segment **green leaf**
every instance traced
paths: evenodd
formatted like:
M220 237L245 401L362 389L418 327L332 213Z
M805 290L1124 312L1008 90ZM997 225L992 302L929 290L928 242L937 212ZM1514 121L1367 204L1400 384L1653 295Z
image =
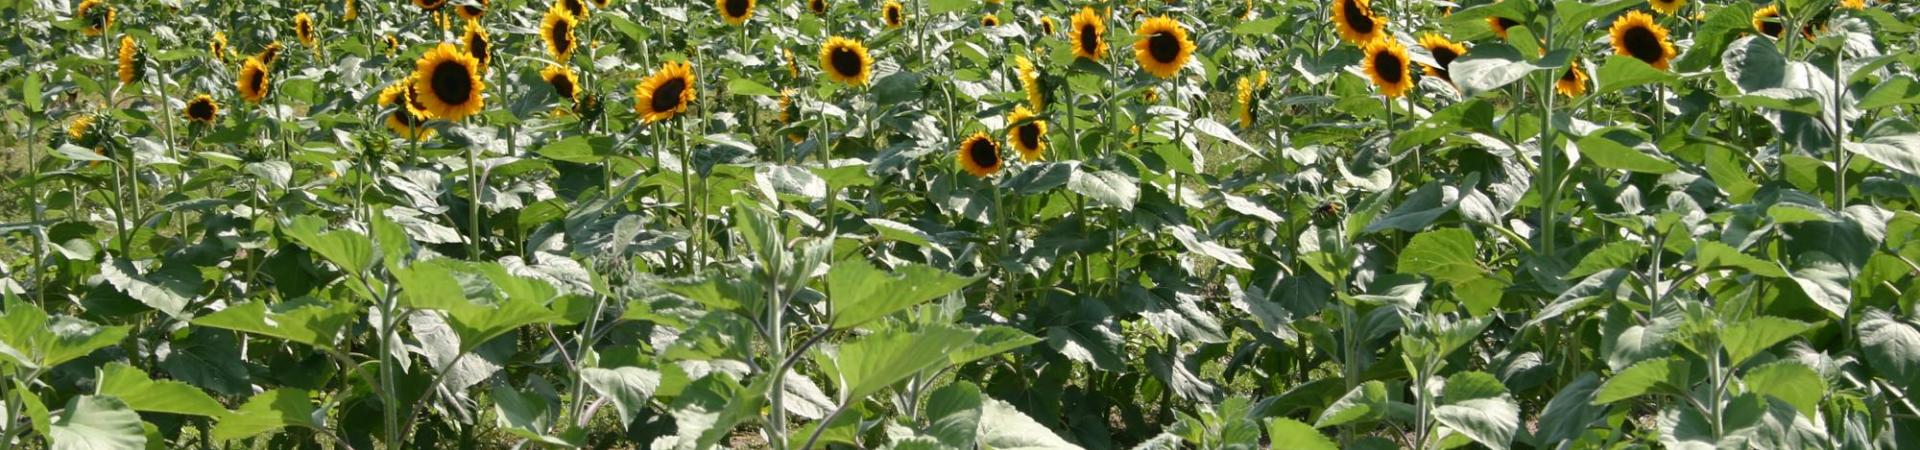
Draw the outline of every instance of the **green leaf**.
M984 449L1078 450L1082 448L1068 442L1040 423L1020 412L1011 405L1001 400L986 398L981 406L977 443Z
M208 315L193 319L192 324L227 329L272 337L322 348L331 348L341 329L355 319L355 309L352 305L343 303L323 303L310 298L276 303L270 307L261 301L238 304Z
M1564 277L1569 278L1584 277L1607 269L1635 267L1640 258L1647 253L1647 246L1643 243L1620 241L1606 244L1586 254Z
M1017 328L995 325L991 325L979 329L972 343L954 351L949 356L949 362L954 365L960 365L1037 343L1040 339Z
M1671 358L1643 361L1627 368L1606 381L1594 395L1592 405L1603 405L1644 395L1659 393L1685 393L1687 388L1690 365L1684 358Z
M1809 251L1801 254L1794 260L1790 278L1803 292L1807 297L1836 319L1845 317L1852 302L1852 292L1850 286L1856 275L1846 264L1823 252L1817 251Z
M144 450L148 444L139 415L119 399L107 396L81 395L72 398L58 417L54 418L47 437L52 450Z
M975 448L981 426L982 418L983 397L978 387L969 382L959 381L936 390L929 396L925 408L925 414L931 420L926 432L950 448Z
M1749 33L1751 29L1752 6L1744 3L1733 3L1714 10L1707 18L1692 34L1693 42L1673 65L1675 71L1683 73L1698 72L1719 61L1729 42L1743 34ZM1621 3L1634 3L1629 0Z
M1428 275L1438 281L1460 284L1484 277L1485 270L1476 259L1476 239L1471 232L1460 228L1444 228L1416 234L1399 255L1398 268L1400 272Z
M907 309L911 307L948 294L973 283L977 278L961 276L921 264L908 264L891 274L875 267L862 258L844 260L833 265L828 274L829 297L831 301L832 327L836 329L848 329Z
M112 160L92 150L71 144L64 144L55 149L54 155L70 160L85 162L108 162Z
M213 440L229 442L279 430L291 426L319 428L313 421L314 408L305 390L286 388L278 388L253 396L241 407L220 417L212 432Z
M1596 133L1577 139L1576 144L1581 154L1603 168L1655 174L1663 174L1672 173L1678 170L1678 166L1671 162L1608 137L1616 133Z
M1315 423L1313 428L1324 428L1380 418L1385 416L1388 403L1386 386L1382 381L1374 380L1360 384L1329 406L1322 413Z
M1519 426L1519 407L1510 397L1504 396L1499 398L1475 399L1436 407L1433 412L1434 418L1441 424L1493 450L1507 450Z
M1863 110L1869 110L1903 105L1920 104L1920 82L1916 82L1913 77L1902 75L1884 81L1862 97L1856 106Z
M1748 371L1743 379L1749 391L1756 394L1774 397L1786 402L1807 417L1814 417L1821 412L1819 408L1820 400L1826 395L1828 388L1827 383L1811 368L1800 362L1791 360L1781 360Z
M1285 417L1275 417L1270 420L1267 426L1268 437L1271 444L1269 448L1276 449L1322 450L1339 450L1338 445L1330 438L1313 427L1299 421Z
M548 143L536 152L549 159L580 164L598 164L613 156L617 155L613 148L615 142L612 137L604 136L591 137L585 136L576 136Z
M1551 69L1566 66L1571 54L1564 50L1555 51L1537 62L1529 61L1520 51L1506 44L1482 44L1474 47L1449 65L1451 77L1466 97L1474 97L1490 91L1496 90L1521 79L1535 71Z
M637 367L619 367L614 369L592 368L581 369L581 378L598 394L613 401L620 415L622 427L628 424L640 413L648 408L648 402L660 385L661 381L661 372Z
M948 362L948 352L966 345L973 340L973 333L961 329L946 327L930 327L917 331L889 330L865 336L842 345L833 363L838 369L844 398L853 401L861 400L921 371Z
M353 231L339 230L322 233L317 230L325 224L323 220L310 216L299 216L288 226L283 229L298 242L319 254L328 261L340 267L341 271L350 276L363 276L372 267L377 257L371 240L366 236Z
M103 367L97 385L97 394L112 396L121 400L131 409L143 412L156 412L213 417L223 416L227 411L223 406L200 389L178 381L166 380L154 381L145 372L124 363L114 362Z
M1594 77L1598 87L1592 95L1601 95L1630 87L1652 84L1671 84L1679 78L1668 72L1654 68L1637 58L1610 54Z
M1591 373L1587 373L1560 389L1540 413L1538 429L1534 434L1539 448L1557 448L1559 443L1574 439L1582 434L1593 424L1606 415L1607 408L1593 405L1593 398L1600 384L1597 376Z
M1821 113L1822 107L1818 94L1811 90L1792 88L1766 88L1746 94L1733 96L1725 98L1734 103L1754 108L1761 108L1792 112L1812 115Z
M193 299L201 282L199 272L190 270L182 271L166 271L143 275L128 261L107 255L100 267L102 277L111 285L144 304L175 318L182 318L185 309Z
M1860 350L1868 364L1875 373L1899 386L1920 386L1920 331L1911 323L1897 319L1884 311L1872 310L1867 312L1857 327Z
M119 344L128 334L128 326L102 326L74 317L60 316L51 320L38 306L11 298L6 303L5 313L0 315L0 355L25 368L51 368L93 352L99 349Z
M776 96L780 94L773 89L748 78L741 77L730 79L727 84L726 91L734 95L747 96Z
M1773 278L1782 278L1788 275L1779 264L1743 253L1726 244L1710 240L1703 240L1698 242L1695 248L1695 265L1703 269L1737 268L1753 274Z
M1455 209L1461 198L1459 189L1436 182L1431 182L1417 189L1386 215L1376 217L1365 227L1364 232L1372 233L1390 229L1408 232L1419 232L1443 215Z
M1860 155L1889 168L1911 176L1920 176L1920 134L1901 135L1872 138L1864 142L1848 142L1844 144L1844 149L1852 153Z
M1139 198L1138 181L1120 172L1108 171L1091 171L1080 165L1070 176L1067 182L1067 189L1106 205L1125 211L1132 211Z
M1767 349L1780 342L1814 328L1814 324L1776 317L1762 316L1728 326L1720 331L1722 343L1730 358L1729 366L1738 366L1754 355Z

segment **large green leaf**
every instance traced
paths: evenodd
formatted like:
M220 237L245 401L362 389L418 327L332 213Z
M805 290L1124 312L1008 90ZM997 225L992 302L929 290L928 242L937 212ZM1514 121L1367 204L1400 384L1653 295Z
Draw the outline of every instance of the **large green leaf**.
M143 274L127 260L114 258L109 254L100 265L102 277L113 286L138 301L175 318L182 318L186 308L193 299L201 282L199 272L191 270L172 270Z
M1920 386L1920 330L1912 323L1898 319L1883 311L1873 310L1865 313L1857 328L1860 349L1869 365L1877 375L1890 381L1899 386Z
M1581 154L1602 168L1657 174L1673 173L1679 169L1677 165L1650 152L1651 145L1642 143L1630 144L1621 141L1627 133L1617 132L1609 133L1596 133L1577 139L1576 144Z
M1780 399L1791 405L1803 415L1814 417L1820 413L1819 402L1827 394L1827 384L1813 369L1798 361L1782 360L1753 369L1747 372L1743 379L1750 392Z
M978 387L969 382L961 381L936 390L930 395L925 405L925 413L930 422L926 432L951 448L973 448L976 444L982 421L982 413L983 397Z
M967 330L948 327L930 327L918 331L888 330L858 338L841 346L833 363L838 368L843 398L854 400L863 399L921 371L948 362L948 352L964 347L973 341L974 333Z
M1889 168L1911 176L1920 176L1920 133L1872 138L1864 142L1848 142L1843 146L1847 151L1867 158Z
M1720 339L1729 357L1729 365L1738 366L1754 355L1767 349L1780 342L1814 328L1814 324L1776 317L1762 316L1728 326L1720 331Z
M862 259L835 262L828 275L828 285L833 329L845 329L855 327L948 294L974 282L975 278L961 276L924 265L909 264L892 273L881 270Z
M1677 77L1666 71L1656 69L1636 58L1616 55L1609 55L1594 77L1598 87L1591 95L1600 95L1626 88L1651 84L1665 84L1677 81Z
M116 397L124 402L131 409L144 412L158 412L218 418L228 412L224 407L204 392L192 386L178 381L166 380L152 380L144 371L116 361L102 368L97 387L98 394Z
M648 401L661 384L661 372L638 367L619 367L610 369L596 368L585 368L581 370L581 378L598 394L613 401L621 418L621 425L629 424L642 411L648 407Z
M1563 50L1553 52L1538 61L1531 61L1522 56L1522 52L1509 45L1501 44L1482 44L1474 47L1449 65L1451 78L1467 97L1477 96L1482 93L1498 89L1523 78L1535 71L1551 69L1566 66L1571 54Z
M1376 380L1361 383L1325 409L1314 424L1315 429L1342 425L1367 420L1374 420L1385 416L1388 403L1386 386L1383 382Z
M321 348L332 348L340 330L355 319L354 306L343 303L323 303L310 298L276 303L271 306L259 301L233 305L223 310L194 319L192 323L196 325L227 329L277 338Z
M1019 411L1005 401L985 397L981 409L977 443L983 448L989 449L1060 450L1082 448L1068 442L1043 425Z
M230 441L247 438L293 426L317 428L313 418L314 408L308 397L308 392L300 389L282 388L264 392L251 397L242 407L220 417L212 432L213 439L220 441Z
M0 313L0 356L13 361L13 363L26 368L50 368L86 355L96 350L118 344L128 335L128 326L102 326L77 318L65 316L50 319L39 306L9 298L4 315Z
M282 229L290 236L340 268L342 272L350 276L364 276L377 259L372 240L357 232L342 230L323 232L318 231L325 224L324 220L309 216L298 216Z
M71 398L62 412L54 418L47 436L52 450L141 450L147 447L148 441L139 415L120 400L109 396L82 395Z
M1339 450L1338 446L1333 440L1313 427L1293 419L1284 417L1277 417L1268 422L1267 433L1273 449L1326 450Z
M1589 373L1581 376L1572 383L1561 387L1540 413L1538 428L1534 433L1538 448L1555 448L1560 443L1577 437L1606 414L1607 408L1594 405L1593 398L1600 385L1599 379L1596 375Z
M1502 383L1491 374L1474 371L1458 373L1448 378L1443 393L1443 404L1436 407L1433 412L1434 418L1441 424L1491 449L1506 450L1520 426L1519 407Z
M1444 228L1416 234L1399 255L1398 267L1401 272L1428 275L1439 281L1458 284L1484 277L1484 271L1476 257L1476 239L1471 232L1461 228Z
M1676 357L1644 361L1627 368L1606 381L1593 396L1592 405L1602 405L1645 395L1661 393L1685 393L1689 386L1688 381L1690 365L1686 359Z

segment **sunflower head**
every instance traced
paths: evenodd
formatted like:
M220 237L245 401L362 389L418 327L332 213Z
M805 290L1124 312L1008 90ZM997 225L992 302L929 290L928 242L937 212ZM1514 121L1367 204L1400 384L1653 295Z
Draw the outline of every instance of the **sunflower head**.
M1866 6L1865 0L1840 0L1839 5L1843 8L1854 10L1864 10Z
M1090 7L1084 7L1077 13L1071 17L1070 21L1073 52L1076 58L1097 61L1104 57L1107 50L1107 45L1104 39L1105 27L1104 19Z
M897 0L887 0L882 7L882 18L887 28L898 28L903 26L905 18L904 5Z
M976 177L983 178L994 175L1004 168L1004 162L1002 158L999 144L984 132L977 132L968 138L962 141L957 150L957 161L963 170Z
M116 12L114 8L100 0L85 0L77 6L74 12L75 18L80 19L86 24L83 33L89 36L98 36L106 32L112 25L116 16Z
M822 16L826 15L828 5L826 0L807 0L807 7L811 13L817 16Z
M578 101L578 79L569 66L561 65L548 65L540 72L542 79L548 83L556 95L569 101Z
M1654 22L1652 16L1639 11L1632 11L1620 17L1614 22L1609 31L1615 53L1622 56L1629 56L1640 60L1657 69L1666 70L1670 61L1675 57L1676 52L1668 38L1668 29Z
M200 94L188 101L182 113L187 120L209 125L214 123L219 113L219 106L210 95Z
M666 61L661 67L638 86L636 94L636 111L643 121L650 124L670 119L686 111L696 97L695 76L691 66L687 62L675 61Z
M380 106L384 108L392 108L385 121L390 130L405 139L424 139L433 134L435 130L426 126L431 117L421 108L421 102L417 99L414 80L406 79L389 86L381 91L378 101Z
M1519 22L1502 16L1488 16L1486 19L1490 28L1497 37L1503 40L1508 38L1508 29L1515 26L1519 25Z
M456 12L460 17L469 21L476 20L484 16L489 6L489 0L470 0L465 3L461 4L456 8Z
M1143 102L1148 105L1157 104L1159 97L1156 89L1149 87L1142 90L1140 94Z
M1242 129L1250 129L1256 121L1257 107L1255 93L1255 82L1251 79L1243 77L1238 80L1236 87L1237 115Z
M135 40L129 35L124 35L119 43L117 71L119 81L123 84L132 84L144 78L146 57L140 50Z
M1751 19L1753 28L1758 32L1769 37L1778 38L1782 35L1784 28L1783 22L1781 22L1778 5L1771 5L1760 8L1753 13Z
M553 7L565 9L570 14L577 19L586 19L590 13L586 0L558 0Z
M756 0L715 0L716 9L718 10L724 22L730 25L741 25L748 21L751 17L757 2Z
M448 0L412 0L412 3L417 7L425 11L436 11L445 5Z
M451 121L458 121L483 109L485 84L482 78L478 60L461 49L449 43L443 43L416 60L416 69L412 76L413 93L429 115Z
M1008 142L1020 155L1022 161L1031 162L1042 160L1047 147L1046 136L1048 130L1046 120L1037 118L1034 112L1023 106L1017 106L1006 118L1008 125Z
M477 61L480 73L483 74L487 71L491 61L491 44L489 34L477 21L469 20L466 25L462 39L465 51Z
M215 32L209 44L209 50L211 57L218 61L224 61L227 53L228 39L224 32Z
M356 19L358 13L356 0L346 0L343 5L341 20L343 22L350 22Z
M798 93L795 89L789 88L781 90L777 105L778 113L777 120L783 125L791 124L794 118L799 116L800 112L796 104L793 99ZM799 133L789 133L787 137L789 141L795 144L803 142L805 137Z
M595 7L600 9L604 9L608 8L611 4L612 0L593 0Z
M1585 93L1588 86L1588 77L1581 68L1578 61L1574 61L1567 70L1556 81L1555 86L1555 90L1561 94L1568 97L1576 97Z
M244 62L236 80L237 88L243 100L252 103L260 103L269 93L271 87L270 72L267 64L254 57L249 57Z
M385 53L389 56L396 54L400 47L400 43L396 36L392 34L388 34L383 37L385 48Z
M91 144L81 143L92 136L96 119L92 114L82 114L72 117L68 124L68 137L77 144L84 146L91 146Z
M297 39L304 45L310 48L315 46L316 42L315 32L312 19L307 13L303 12L294 16L294 29Z
M796 56L790 48L782 48L783 56L786 62L787 69L790 79L798 79L800 74Z
M1026 56L1016 56L1016 62L1017 72L1030 107L1038 111L1044 111L1049 102L1050 93L1043 82L1042 73Z
M1370 0L1334 0L1331 10L1331 18L1341 37L1348 42L1357 46L1363 46L1372 41L1380 39L1385 35L1383 23L1370 8Z
M1189 39L1185 30L1179 23L1166 16L1159 16L1143 22L1136 32L1138 37L1134 45L1136 58L1141 68L1159 78L1169 78L1176 74L1189 60L1196 47Z
M1660 14L1667 15L1672 15L1678 12L1685 4L1687 0L1648 0L1649 6Z
M1044 36L1051 36L1055 34L1056 28L1056 21L1051 17L1041 17L1039 22L1041 34Z
M997 14L989 13L982 16L980 21L981 26L990 28L999 26L1001 22Z
M846 84L858 86L867 84L871 75L872 60L867 49L860 41L834 35L823 45L819 56L822 70L826 72L832 80Z
M565 62L570 58L578 43L575 37L575 30L578 22L574 15L569 12L563 7L557 5L547 11L542 21L541 36L550 54L556 61Z
M1427 75L1439 78L1443 80L1451 81L1448 67L1451 62L1466 53L1466 48L1463 44L1450 41L1445 37L1435 33L1426 33L1421 37L1419 42L1432 56L1435 61L1436 65L1424 67L1424 71Z
M278 57L284 51L284 47L279 41L275 41L268 44L259 54L256 58L266 65L272 65L276 63Z
M1364 70L1383 95L1389 98L1399 98L1412 88L1413 81L1406 49L1395 39L1381 39L1369 43L1364 49Z

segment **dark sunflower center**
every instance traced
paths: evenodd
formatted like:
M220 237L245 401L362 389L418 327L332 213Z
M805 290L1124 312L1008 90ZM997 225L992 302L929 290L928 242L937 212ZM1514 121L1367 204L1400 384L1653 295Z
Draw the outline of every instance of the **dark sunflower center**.
M1022 147L1029 149L1035 149L1039 147L1040 143L1040 137L1039 128L1034 122L1016 127L1016 133Z
M1078 44L1082 52L1090 55L1098 49L1098 35L1096 27L1091 24L1081 26L1079 32L1077 39Z
M862 61L858 54L851 48L840 47L833 50L830 54L829 62L835 72L841 76L850 77L857 77L862 71Z
M1405 75L1400 57L1390 52L1385 51L1381 51L1373 57L1375 73L1379 75L1384 82L1391 83L1398 83L1404 80Z
M1783 31L1783 25L1777 21L1776 16L1772 15L1768 15L1763 17L1760 29L1763 34L1774 37L1779 37Z
M1346 25L1358 33L1363 34L1373 33L1375 27L1375 23L1368 10L1362 9L1358 1L1350 0L1342 2L1342 12L1345 19Z
M570 52L572 45L571 25L564 21L557 21L553 27L550 38L553 42L556 49L562 53Z
M998 165L1000 156L996 145L989 139L974 139L969 144L967 150L970 158L979 166L985 168L991 168Z
M575 87L572 81L564 75L557 75L548 81L558 96L570 99L574 97L574 91Z
M809 3L810 9L817 14L825 12L826 6L824 0L811 0Z
M417 92L413 85L408 84L405 99L415 110L426 110L426 107L420 100Z
M885 11L887 21L891 24L898 24L900 21L900 9L893 7L888 7Z
M297 30L299 34L303 37L310 37L312 31L311 26L308 22L302 21L297 24Z
M1150 55L1155 61L1162 63L1171 63L1175 61L1181 50L1181 44L1172 32L1162 31L1155 33L1148 38L1148 47Z
M1500 30L1505 30L1514 26L1518 25L1518 22L1504 17L1496 17L1496 24Z
M727 16L736 18L741 17L747 14L749 6L751 0L725 0L724 5Z
M1577 73L1578 67L1571 67L1566 71L1565 71L1559 81L1563 83L1577 83L1578 81Z
M686 80L682 78L676 77L661 84L655 88L649 105L652 111L661 112L676 110L681 105L680 98L687 87Z
M485 11L481 6L473 4L463 5L463 9L466 14L472 16L477 16L483 13Z
M190 104L188 108L188 114L191 118L205 120L211 119L213 115L213 106L210 102L196 101Z
M1041 22L1043 33L1048 34L1052 34L1054 31L1054 26L1052 22Z
M430 85L434 95L444 103L451 105L463 105L470 101L473 94L473 83L472 74L465 65L450 60L441 62L435 67L431 74Z
M580 17L584 16L586 6L582 0L565 0L564 3L565 7L576 17Z
M248 84L254 92L259 93L264 92L266 81L266 72L263 70L256 70L248 74Z
M1650 28L1643 26L1636 26L1626 29L1621 35L1629 54L1634 57L1650 64L1657 62L1664 57L1664 49L1660 44L1659 39Z
M1430 50L1435 61L1438 65L1437 67L1443 71L1447 69L1448 65L1460 55L1451 48L1445 47L1439 47Z
M484 36L477 34L473 34L468 41L468 53L478 59L484 66L489 60L490 48L490 44Z

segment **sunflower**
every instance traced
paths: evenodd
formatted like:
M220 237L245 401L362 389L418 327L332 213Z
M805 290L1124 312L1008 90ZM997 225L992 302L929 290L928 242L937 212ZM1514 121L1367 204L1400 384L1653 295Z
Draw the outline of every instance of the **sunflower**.
M1044 153L1047 148L1046 135L1048 131L1046 120L1037 118L1034 112L1023 106L1017 106L1006 118L1009 127L1007 139L1009 143L1020 155L1023 162L1034 162L1043 159Z
M1496 36L1503 40L1508 38L1508 29L1515 26L1519 25L1519 22L1513 20L1505 17L1497 16L1488 16L1486 19L1490 28Z
M777 117L780 124L785 125L791 125L793 118L799 115L799 111L796 104L793 99L798 92L794 89L790 88L786 88L781 90L777 105L778 113ZM789 132L786 137L791 143L798 144L804 141L806 137L802 134Z
M782 48L783 54L785 59L788 72L791 79L798 79L800 75L796 57L790 48Z
M1077 58L1097 61L1105 55L1108 46L1104 40L1105 27L1104 20L1090 7L1085 7L1070 18L1072 33L1074 54Z
M1634 57L1657 69L1666 70L1669 62L1677 53L1668 39L1668 30L1654 22L1652 16L1638 11L1633 11L1622 16L1614 22L1609 31L1615 54Z
M1004 163L998 143L991 138L984 132L976 132L961 143L957 150L957 161L962 169L976 177L983 178L993 175L1002 169Z
M1585 93L1587 89L1588 77L1581 68L1578 61L1573 61L1567 71L1562 74L1555 83L1555 90L1567 97L1576 97Z
M586 19L589 15L589 11L585 0L558 0L555 7L563 8L570 14L577 19Z
M420 101L429 115L451 121L458 121L483 109L485 84L480 75L479 61L450 43L442 43L436 48L428 52L417 61L412 83L416 100Z
M487 32L477 21L469 20L466 25L464 34L462 39L466 53L477 60L479 73L486 74L491 61L491 41Z
M208 95L204 94L200 94L189 100L183 110L183 114L188 120L201 122L205 124L213 124L219 113L219 105Z
M117 71L119 80L123 84L132 84L142 79L144 75L146 58L137 45L136 41L129 35L124 35L119 43Z
M1396 39L1381 39L1370 43L1364 49L1365 59L1364 70L1384 95L1389 98L1399 98L1412 88L1412 78L1410 73L1410 65L1406 50Z
M851 85L866 85L871 75L872 60L867 50L861 42L843 37L836 36L829 39L822 47L820 54L820 65L832 80Z
M114 8L100 0L85 0L74 9L74 18L83 20L86 25L82 32L86 35L91 36L99 36L112 26L116 16L116 12Z
M593 0L595 7L600 9L604 9L608 8L611 4L611 0Z
M572 53L577 47L574 31L577 25L577 18L563 8L558 6L549 9L543 19L541 29L541 35L551 56L557 61L564 62L570 59Z
M551 86L555 94L570 101L577 101L578 95L578 79L569 66L561 65L549 65L540 72L541 77Z
M1863 0L1840 0L1839 5L1844 8L1854 10L1864 10L1866 6L1866 2Z
M1044 36L1051 36L1055 34L1057 24L1052 17L1042 17L1039 22L1041 34Z
M357 18L358 13L356 0L346 0L343 5L343 13L341 19L342 22L351 22Z
M807 5L810 12L817 16L823 16L826 14L828 7L826 0L808 0Z
M883 20L887 28L900 28L904 23L904 5L897 0L887 0L882 7L882 14Z
M1138 7L1134 7L1129 14L1129 21L1138 21L1147 16L1147 12L1144 8Z
M639 85L635 96L637 112L646 123L654 123L670 119L681 113L685 112L696 97L694 72L688 62L668 61Z
M263 64L272 65L276 62L278 57L285 48L279 41L275 41L268 44L259 54L256 58L260 60Z
M1143 101L1147 104L1156 104L1159 99L1157 92L1154 88L1149 87L1142 90L1141 95Z
M1776 5L1769 5L1755 11L1752 15L1751 21L1755 30L1767 36L1775 38L1779 38L1782 34L1784 27L1779 16L1779 7Z
M484 16L490 4L488 0L471 0L466 3L462 4L456 8L456 13L462 18L470 21L478 19Z
M216 60L220 60L224 61L227 52L228 40L224 32L216 32L213 36L209 44L209 50L212 57Z
M716 6L721 15L724 22L730 25L741 25L750 19L757 0L715 0Z
M981 26L990 28L1000 26L1000 20L997 15L989 13L982 16L980 20Z
M1464 45L1450 41L1445 37L1435 33L1426 33L1421 37L1419 42L1432 56L1436 64L1432 66L1423 65L1425 74L1445 80L1450 81L1449 64L1467 51Z
M425 126L430 117L420 108L420 103L415 95L414 80L406 79L384 88L377 101L381 107L393 107L394 111L388 114L386 124L390 130L406 139L423 139L432 135L434 130Z
M1163 16L1144 21L1137 31L1138 39L1134 45L1136 59L1142 69L1160 78L1168 78L1174 75L1187 63L1195 49L1195 45L1189 40L1186 32L1180 24L1169 17Z
M1041 81L1041 75L1037 67L1025 56L1016 56L1016 62L1017 72L1027 99L1031 108L1038 111L1044 111L1047 105L1046 93Z
M248 57L243 64L236 81L238 90L245 101L252 103L260 103L269 93L271 86L269 69L267 64L254 57Z
M307 13L303 12L294 16L294 29L297 39L304 45L310 48L315 47L316 38L311 17Z
M68 126L68 135L71 140L80 141L87 137L96 121L95 116L83 114L77 115L70 120Z
M1243 77L1238 80L1236 87L1237 115L1242 129L1250 129L1256 121L1257 107L1254 95L1254 81L1248 78Z
M413 4L419 8L426 11L434 11L439 9L446 4L447 0L412 0Z
M392 34L386 34L383 38L385 45L385 51L389 57L398 52L400 44L396 36Z
M1357 46L1362 46L1385 35L1381 21L1370 8L1370 0L1335 0L1331 10L1331 18L1335 23L1337 29L1342 38Z
M1678 12L1685 4L1687 0L1648 0L1649 5L1656 11L1664 15L1672 15Z

